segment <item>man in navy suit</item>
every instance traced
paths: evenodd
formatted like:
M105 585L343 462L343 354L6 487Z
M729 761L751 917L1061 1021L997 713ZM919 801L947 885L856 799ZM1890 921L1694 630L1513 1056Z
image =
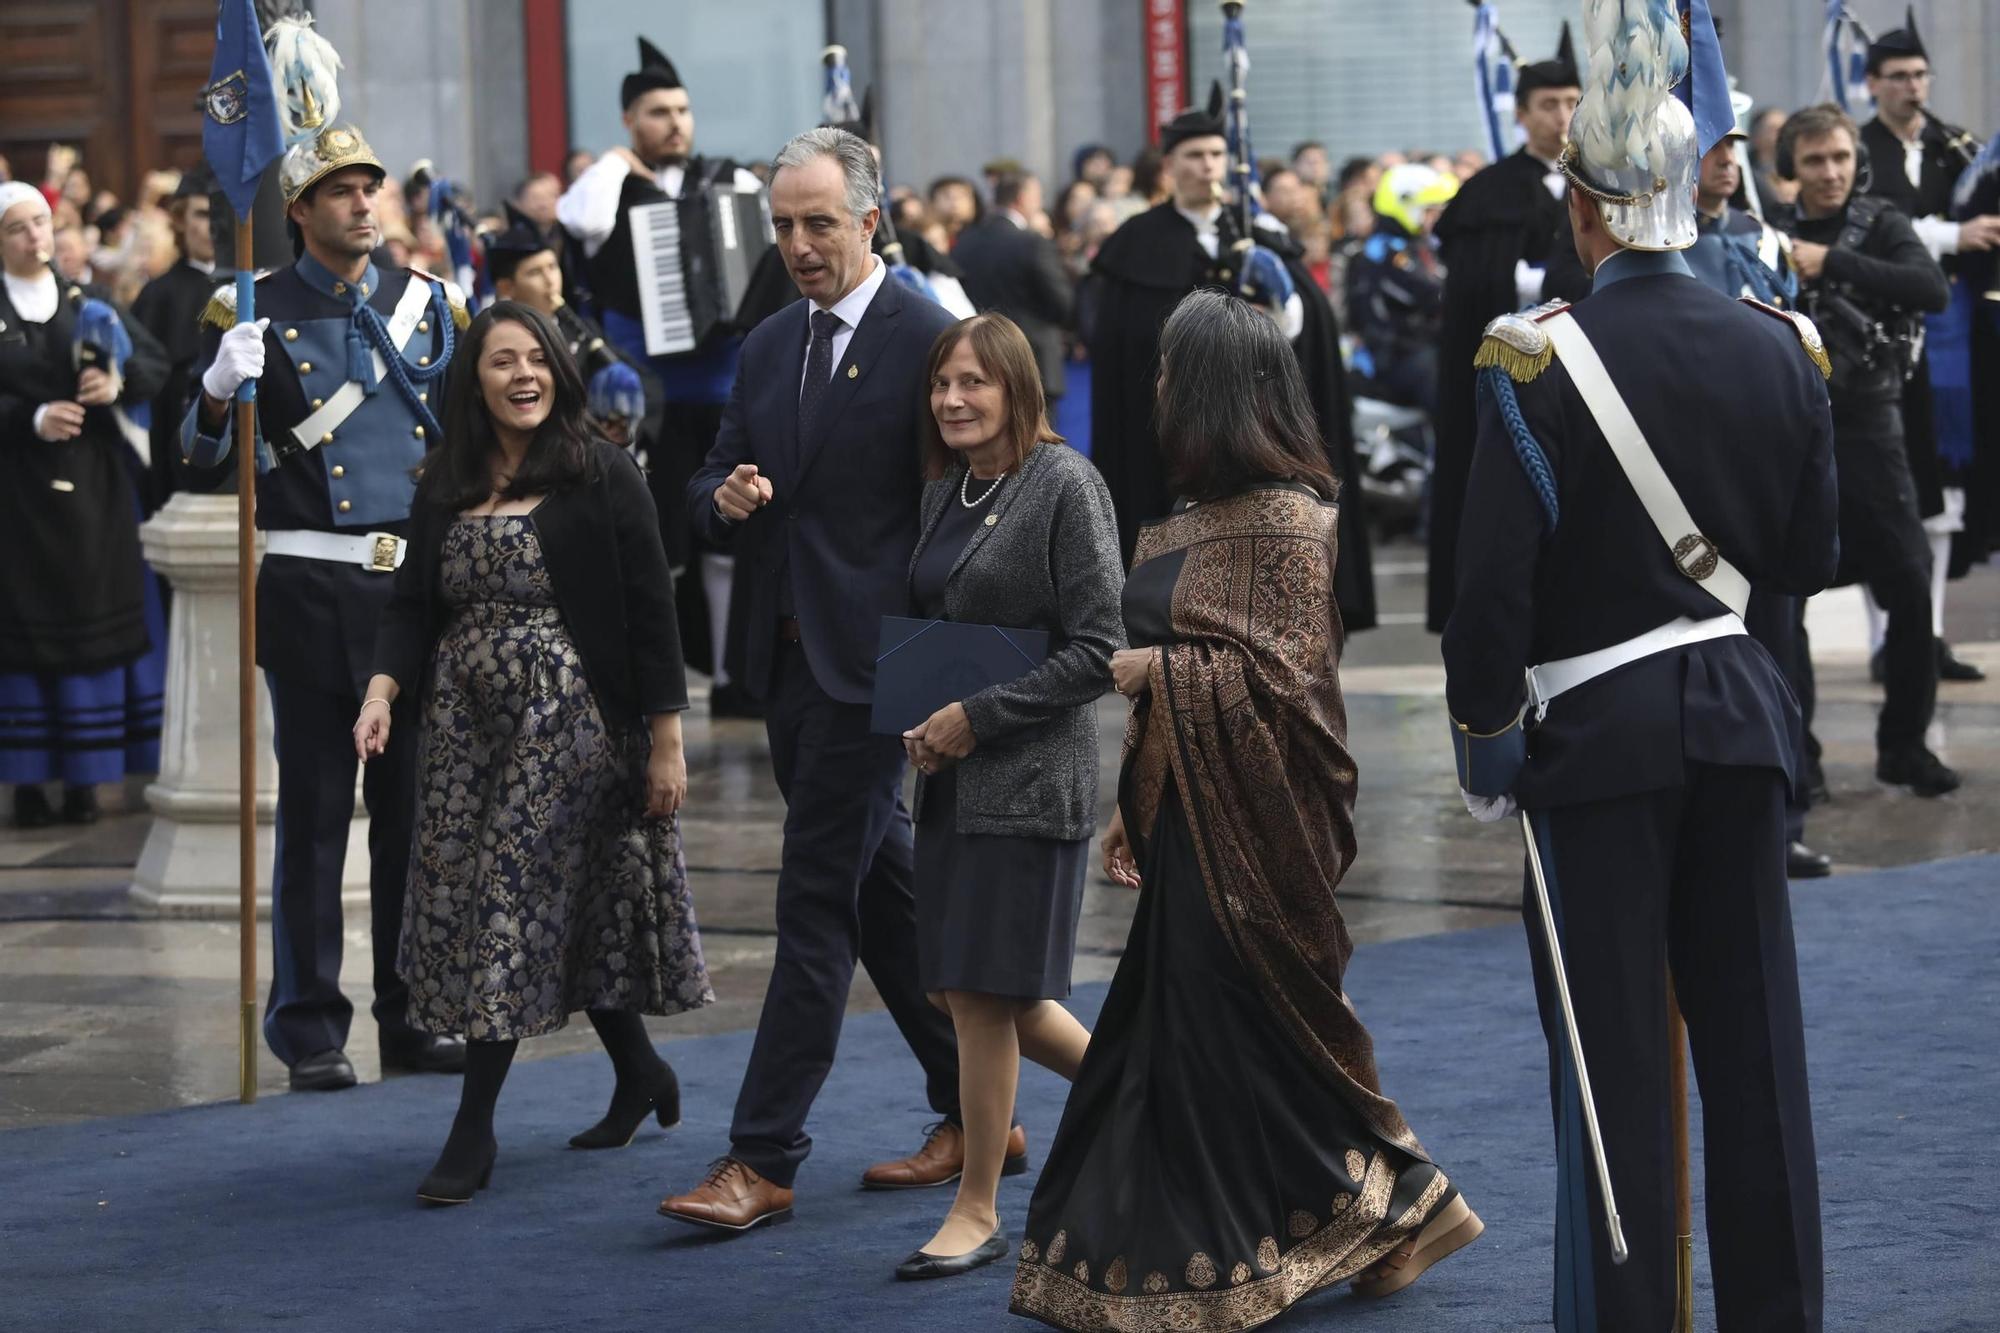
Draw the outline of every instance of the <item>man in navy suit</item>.
M666 1217L733 1232L790 1219L795 1173L811 1147L803 1122L833 1060L857 955L925 1070L929 1102L945 1122L922 1151L892 1172L898 1184L935 1184L957 1177L949 1150L957 1145L957 1055L948 1019L926 1001L916 976L911 820L901 798L904 754L900 738L870 733L870 706L880 617L907 614L906 571L916 536L921 483L918 464L929 350L952 316L893 281L870 249L880 198L879 172L866 142L843 130L823 127L797 136L775 158L770 202L779 250L804 299L766 319L748 336L714 448L689 485L688 503L695 529L716 542L727 536L750 576L738 579L747 628L744 685L764 703L775 776L788 805L776 901L778 941L774 970L731 1127L732 1147L695 1189L661 1203Z

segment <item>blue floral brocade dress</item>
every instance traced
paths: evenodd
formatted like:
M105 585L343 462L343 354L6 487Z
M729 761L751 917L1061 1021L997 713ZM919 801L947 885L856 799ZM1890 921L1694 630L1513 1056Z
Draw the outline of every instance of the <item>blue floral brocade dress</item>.
M608 725L585 678L584 663L562 618L531 515L459 517L443 537L440 585L450 615L435 651L423 711L418 810L398 965L410 988L410 1022L421 1030L482 1040L519 1039L555 1031L578 1009L600 1008L666 1016L712 1002L690 897L677 820L644 817L648 733Z

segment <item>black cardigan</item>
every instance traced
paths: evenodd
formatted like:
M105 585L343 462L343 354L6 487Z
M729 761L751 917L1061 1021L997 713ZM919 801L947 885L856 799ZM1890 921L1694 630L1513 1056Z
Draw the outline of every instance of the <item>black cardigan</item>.
M551 578L559 609L578 650L600 709L613 724L636 727L646 715L683 710L688 703L671 576L660 538L657 511L643 476L627 452L601 441L593 443L595 477L545 497L531 516ZM450 614L439 588L442 541L456 514L425 502L420 491L411 519L406 555L376 637L374 671L394 677L402 691L428 690L430 660Z

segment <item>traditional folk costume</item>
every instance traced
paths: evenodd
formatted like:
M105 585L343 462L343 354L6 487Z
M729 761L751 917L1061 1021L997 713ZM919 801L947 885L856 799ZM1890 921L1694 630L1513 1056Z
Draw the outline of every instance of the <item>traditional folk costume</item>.
M1341 986L1351 944L1334 893L1355 853L1352 813L1356 786L1337 671L1341 629L1331 594L1338 535L1335 508L1305 487L1271 484L1186 509L1143 528L1123 600L1130 644L1162 648L1129 725L1118 797L1143 880L1138 914L1030 1205L1011 1309L1070 1330L1245 1330L1276 1316L1308 1293L1362 1273L1459 1197L1378 1083L1370 1037Z
M1438 353L1438 409L1435 421L1435 457L1430 489L1427 626L1441 632L1453 606L1457 544L1476 429L1474 355L1490 320L1550 298L1578 300L1589 291L1582 275L1552 284L1544 279L1567 236L1563 182L1554 162L1539 159L1525 147L1471 176L1445 210L1433 233L1445 268ZM1540 90L1580 86L1567 23L1555 58L1522 66L1514 95L1520 105Z
M1679 253L1696 240L1692 192L1702 130L1719 138L1706 76L1691 85L1694 113L1666 91L1690 65L1675 27L1620 29L1615 0L1592 0L1585 12L1592 71L1562 167L1622 247L1600 264L1589 299L1495 320L1480 348L1480 413L1457 570L1460 594L1443 638L1455 748L1468 807L1483 819L1525 811L1539 857L1524 894L1538 1000L1548 1041L1557 1155L1554 1321L1561 1333L1672 1328L1676 1307L1675 1155L1670 1142L1668 1006L1678 999L1702 1092L1707 1230L1721 1328L1820 1328L1822 1285L1817 1179L1785 869L1785 803L1797 753L1798 708L1768 652L1745 634L1742 614L1752 589L1803 596L1825 587L1836 566L1836 505L1825 351L1809 320L1714 292L1692 277ZM1582 1098L1589 1085L1630 1260L1615 1266ZM1576 1066L1547 948L1536 878L1542 874L1584 1059ZM1694 77L1722 71L1703 9L1696 5Z
M140 558L138 481L145 464L134 448L147 440L128 412L140 412L168 376L167 354L140 323L95 285L67 283L45 267L28 277L5 274L0 287L0 531L8 532L18 554L0 575L0 782L18 784L16 815L31 825L51 817L35 785L58 778L67 786L66 813L78 821L95 817L93 786L157 770L165 665L165 624L156 580ZM52 443L38 433L49 403L75 400L81 369L100 366L120 382L115 404L88 408L80 435ZM32 186L0 184L0 216L17 207L48 210Z
M1159 333L1168 315L1190 291L1210 285L1235 290L1239 281L1241 226L1235 211L1218 203L1199 213L1186 211L1170 200L1131 218L1107 239L1092 262L1088 298L1096 311L1090 343L1093 381L1091 439L1093 460L1103 473L1117 508L1122 548L1129 559L1142 526L1169 513L1171 504L1152 415L1159 367ZM1281 263L1293 291L1278 317L1291 338L1322 433L1330 470L1346 484L1338 509L1343 562L1334 575L1341 614L1349 631L1371 628L1377 623L1372 570L1337 317L1288 236L1259 228L1254 243ZM1205 109L1191 107L1163 128L1161 146L1165 153L1189 139L1225 136L1219 87Z

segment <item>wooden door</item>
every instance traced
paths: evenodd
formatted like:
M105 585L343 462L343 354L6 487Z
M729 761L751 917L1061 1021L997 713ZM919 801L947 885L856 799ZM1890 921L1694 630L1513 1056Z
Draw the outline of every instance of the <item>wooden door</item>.
M0 145L15 179L40 183L51 142L75 145L95 188L111 190L130 204L149 170L188 167L200 158L201 116L195 100L206 82L214 46L215 0L8 0L0 6Z

